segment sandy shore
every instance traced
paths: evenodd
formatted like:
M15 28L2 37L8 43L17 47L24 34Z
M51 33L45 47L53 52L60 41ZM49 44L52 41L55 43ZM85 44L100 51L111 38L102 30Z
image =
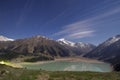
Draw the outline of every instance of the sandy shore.
M96 63L105 63L94 59L92 59L81 57L65 57L63 58L56 58L55 61L64 61L77 62L83 62Z
M63 61L76 62L82 62L95 63L105 63L94 59L85 58L81 57L65 57L63 58L55 58L55 60L47 61L43 61L33 62L32 64L34 65L35 64L39 64L48 63L56 61ZM15 63L17 64L21 67L20 65L29 64L30 64L32 63L30 62L21 62L19 63Z

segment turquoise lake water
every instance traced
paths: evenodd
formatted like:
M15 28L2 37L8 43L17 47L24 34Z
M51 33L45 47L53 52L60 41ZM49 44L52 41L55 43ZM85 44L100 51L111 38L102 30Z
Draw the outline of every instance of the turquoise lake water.
M111 72L112 70L111 66L109 65L111 64L103 63L94 63L80 62L75 62L63 61L59 61L55 62L57 61L51 61L53 62L49 62L41 64L31 64L33 63L29 64L24 64L21 66L28 68L26 69L30 69L41 70L39 69L50 71L88 71L103 72Z

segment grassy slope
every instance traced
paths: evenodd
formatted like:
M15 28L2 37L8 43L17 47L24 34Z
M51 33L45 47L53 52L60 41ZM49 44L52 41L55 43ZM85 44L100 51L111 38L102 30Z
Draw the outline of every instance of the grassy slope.
M34 70L20 69L9 67L4 65L0 65L0 80L120 80L120 72L103 73L91 72L65 72L63 71L51 72L39 70L39 71Z

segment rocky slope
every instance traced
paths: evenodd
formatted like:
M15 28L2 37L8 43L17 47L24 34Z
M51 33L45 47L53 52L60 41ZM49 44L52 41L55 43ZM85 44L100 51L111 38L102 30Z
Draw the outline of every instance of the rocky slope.
M18 55L16 54L25 55L37 55L42 54L52 57L59 57L70 56L72 53L70 50L56 42L56 41L48 39L48 38L41 36L34 36L34 37L22 39L20 39L10 42L1 42L0 45L0 53L1 55L7 53L9 54L7 55L7 56L11 55L9 53L11 52L12 53Z
M115 37L110 38L101 44L96 48L90 52L85 55L84 56L84 57L95 58L100 60L105 61L110 63L114 66L115 70L120 70L120 35L116 35L118 36L113 36Z

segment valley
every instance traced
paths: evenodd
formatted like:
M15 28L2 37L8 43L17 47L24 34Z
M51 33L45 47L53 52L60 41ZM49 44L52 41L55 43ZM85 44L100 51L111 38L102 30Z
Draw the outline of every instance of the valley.
M0 80L120 80L120 0L0 0Z
M54 65L58 65L55 63L61 64L64 66L64 63L69 64L67 65L71 66L69 70L74 67L77 68L76 65L77 66L80 67L84 65L88 70L79 69L78 71L95 71L102 72L104 68L102 67L108 67L109 70L106 72L109 72L116 69L113 63L114 60L112 60L112 64L110 61L113 55L111 52L111 55L107 55L109 54L108 51L110 51L105 49L107 48L108 50L110 45L110 49L113 43L115 47L118 47L110 50L114 50L118 49L119 51L119 47L115 45L117 44L118 46L119 42L120 36L118 35L109 39L105 42L104 42L98 46L97 47L93 45L88 43L80 42L75 43L70 41L64 40L66 39L53 40L43 36L41 36L37 35L39 36L35 36L28 38L20 39L12 41L4 41L0 42L0 60L14 62L12 63L18 64L21 68L23 64L25 68L29 63L29 67L31 63L31 65L36 65L39 67L40 67L41 63L43 66L44 64L48 66L49 66L47 63L53 63L53 66L51 66L52 68ZM100 54L100 51L104 50L107 52L103 54L103 53ZM116 53L114 56L114 58L117 54L118 56L120 55ZM64 68L62 70L63 72L66 67L62 67ZM109 56L109 61L106 59L108 59L107 56ZM75 64L76 66L75 66L71 64ZM111 66L114 68L113 70L111 67ZM117 68L119 64L120 63L118 63ZM40 68L36 68L39 69L41 69ZM98 53L99 53L99 55L97 54ZM88 68L93 68L91 69ZM94 55L93 53L94 51ZM117 59L119 59L118 57ZM83 65L81 65L82 63ZM76 71L78 70L74 70ZM3 39L3 36L2 37ZM115 63L116 65L116 62ZM77 65L78 64L80 65ZM95 69L96 68L98 69ZM56 70L57 72L57 69Z
M71 79L75 80L77 79L84 80L94 80L92 79L98 80L96 79L103 80L114 80L112 79L116 80L119 79L118 75L120 74L116 72L112 72L116 69L115 68L113 64L109 63L109 61L106 61L98 56L91 56L93 55L92 53L93 51L98 49L99 46L97 46L97 47L87 43L81 43L83 42L75 43L71 42L64 39L57 41L49 39L45 37L40 36L36 36L34 37L28 38L15 40L13 41L6 41L0 42L0 56L1 64L0 66L4 65L8 65L0 72L4 72L4 73L6 77L3 76L1 77L0 78L2 80L8 79L10 74L18 74L14 77L11 77L11 80L18 79L20 77L24 79L28 79L37 80L35 79L41 80L45 79L46 80L54 80L58 79L63 80L65 78L64 80L68 80L71 76L75 76ZM14 72L14 73L7 69L9 66L9 69L16 70L16 68L18 72ZM110 78L106 76L111 76L112 74L113 73L115 75ZM21 71L26 71L23 76ZM110 41L110 45L116 42L116 41L112 43ZM97 75L97 77L95 76L92 75ZM102 44L102 48L104 47ZM104 56L105 56L106 52L104 55L102 54ZM105 46L104 50L106 48ZM103 76L102 79L101 76ZM107 47L109 46L108 44ZM65 75L66 74L67 74L69 75ZM65 76L63 77L64 74ZM107 75L105 76L102 75ZM11 65L11 69L10 67ZM79 74L79 78L78 76Z

